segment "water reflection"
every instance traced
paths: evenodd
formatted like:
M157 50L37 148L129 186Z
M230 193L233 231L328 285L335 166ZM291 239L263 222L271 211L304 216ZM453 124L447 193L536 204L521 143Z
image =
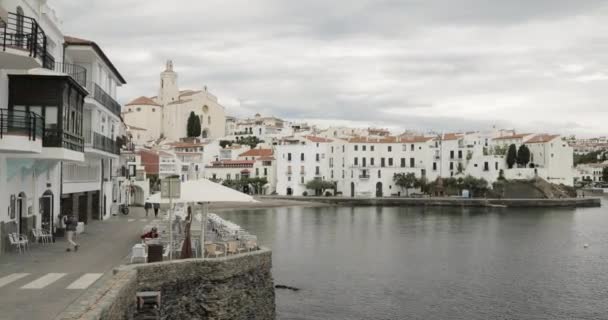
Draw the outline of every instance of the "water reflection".
M607 271L608 220L602 208L534 210L472 208L378 207L338 207L300 208L296 207L218 213L258 235L259 242L273 249L275 282L303 288L298 293L277 291L277 306L280 319L568 319L603 319L608 312L604 302L606 298ZM589 249L583 249L583 243L590 243Z

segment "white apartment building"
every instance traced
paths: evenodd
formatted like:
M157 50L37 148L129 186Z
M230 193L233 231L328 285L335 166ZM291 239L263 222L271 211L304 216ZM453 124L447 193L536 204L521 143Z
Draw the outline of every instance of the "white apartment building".
M66 61L71 62L71 68L75 70L85 70L83 78L86 84L86 89L90 93L85 99L82 122L84 141L85 161L81 163L63 163L62 170L62 208L78 214L78 220L87 223L93 219L100 220L109 217L112 205L117 199L118 193L113 189L118 186L113 183L113 176L119 163L120 146L121 134L122 121L120 117L121 111L121 106L116 100L117 88L123 85L127 82L95 41L66 36L64 44Z
M305 192L308 194L314 194L314 190L307 190L305 184L312 179L335 180L337 173L335 169L330 170L330 163L335 165L335 158L330 159L330 153L333 140L325 138L313 136L307 136L299 138L285 138L279 141L275 148L275 158L277 159L276 170L276 190L279 195L301 195Z
M14 232L30 236L32 229L45 229L56 235L60 228L61 162L83 162L85 158L83 127L83 112L85 96L89 94L86 88L86 70L60 60L64 55L64 40L59 21L45 0L3 0L0 4L0 88L0 191L0 207L7 209L0 217L0 254L8 249L7 234Z

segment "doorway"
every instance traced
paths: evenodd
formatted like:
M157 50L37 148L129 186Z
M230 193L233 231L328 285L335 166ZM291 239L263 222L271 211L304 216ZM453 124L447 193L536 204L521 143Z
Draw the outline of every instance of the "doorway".
M351 197L355 197L355 186L354 182L351 182Z
M53 194L50 190L46 190L43 194L39 199L39 203L41 216L41 228L47 231L52 234L53 224Z
M86 194L78 196L78 220L79 222L83 222L88 225L88 215L89 209L87 206L88 198Z
M382 183L381 182L377 182L376 187L376 197L383 197Z
M92 202L91 206L92 214L92 218L96 220L101 220L100 210L99 197L99 191L96 191L92 193Z
M292 188L287 188L287 190L286 194L290 196L294 193L293 192Z

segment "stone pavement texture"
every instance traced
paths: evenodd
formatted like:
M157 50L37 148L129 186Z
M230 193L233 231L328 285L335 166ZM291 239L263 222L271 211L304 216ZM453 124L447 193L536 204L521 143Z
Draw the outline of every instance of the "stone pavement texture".
M67 244L64 238L58 238L56 243L44 245L34 243L26 254L10 253L0 256L0 320L21 319L35 320L40 319L52 319L85 292L87 288L103 283L103 279L110 276L113 268L126 260L134 243L138 243L142 228L153 218L146 218L142 208L131 208L130 214L116 216L104 221L94 221L85 227L85 232L76 236L75 241L81 245L77 252L66 252Z

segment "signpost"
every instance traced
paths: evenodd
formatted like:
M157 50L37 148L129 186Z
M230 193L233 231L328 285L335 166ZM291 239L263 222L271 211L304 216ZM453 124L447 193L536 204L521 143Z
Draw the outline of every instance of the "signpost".
M161 181L161 199L169 199L169 218L170 236L169 259L172 260L174 246L173 231L173 199L177 199L180 198L181 192L181 182L179 177L167 177Z

